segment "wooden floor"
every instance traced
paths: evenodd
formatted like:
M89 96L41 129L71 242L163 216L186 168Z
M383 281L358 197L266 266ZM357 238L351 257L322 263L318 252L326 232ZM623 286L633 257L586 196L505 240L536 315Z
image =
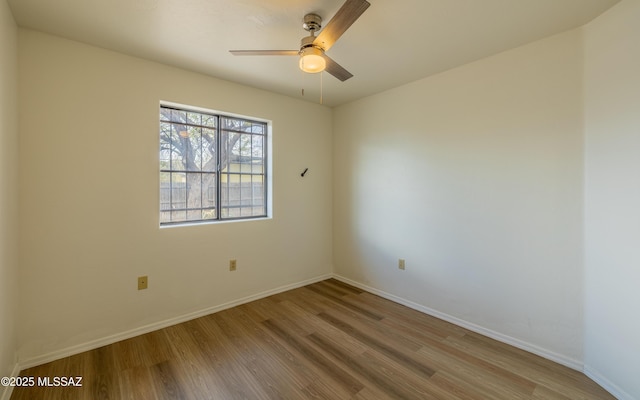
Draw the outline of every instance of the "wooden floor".
M84 399L88 400L119 399L437 399L614 399L583 374L544 359L394 303L334 280L327 280L67 358L22 371L20 376L47 377L82 377L82 387L49 387L15 388L11 400Z

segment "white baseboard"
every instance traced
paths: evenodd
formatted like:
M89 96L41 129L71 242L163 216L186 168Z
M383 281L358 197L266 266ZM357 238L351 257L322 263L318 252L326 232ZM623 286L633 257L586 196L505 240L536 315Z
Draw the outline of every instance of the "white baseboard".
M136 328L123 332L76 345L38 356L19 361L17 367L18 371L60 359L66 357L101 347L167 327L191 320L230 308L276 294L331 278L333 274L327 274L303 281L287 285L261 292L257 294L245 297L222 304L182 315ZM0 400L5 400L3 396Z
M400 297L366 285L357 282L334 273L333 277L338 280L379 296L394 302L454 324L472 331L518 348L540 356L583 373L583 363L574 359L509 336L486 328L450 315L410 301Z
M9 386L4 387L4 388L0 387L0 389L4 389L0 394L0 400L9 400L13 391L13 387ZM21 370L19 364L16 364L13 369L11 373L11 377L18 377Z
M629 394L605 377L599 373L599 372L588 365L584 365L584 371L585 375L586 375L619 400L637 400L637 398Z

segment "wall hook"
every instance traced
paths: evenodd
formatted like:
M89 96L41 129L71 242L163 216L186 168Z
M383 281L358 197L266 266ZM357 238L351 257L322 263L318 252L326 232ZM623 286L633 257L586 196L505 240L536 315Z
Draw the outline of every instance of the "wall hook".
M304 177L308 170L308 168L304 168L306 169L301 173L301 177Z

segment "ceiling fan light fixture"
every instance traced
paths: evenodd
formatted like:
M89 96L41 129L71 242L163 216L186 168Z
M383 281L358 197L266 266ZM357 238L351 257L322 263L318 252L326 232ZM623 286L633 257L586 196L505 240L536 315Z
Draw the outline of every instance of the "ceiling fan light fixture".
M326 67L326 61L324 57L321 49L311 46L304 48L300 51L300 58L299 65L301 70L308 73L318 73L324 71Z
M233 55L240 56L246 55L299 56L299 66L302 71L308 73L316 73L326 71L342 82L354 76L331 58L325 54L345 32L362 14L371 4L366 0L345 0L345 2L323 29L322 26L322 17L316 14L306 14L303 19L303 28L310 33L301 39L299 50L229 50ZM317 37L316 34L321 29Z

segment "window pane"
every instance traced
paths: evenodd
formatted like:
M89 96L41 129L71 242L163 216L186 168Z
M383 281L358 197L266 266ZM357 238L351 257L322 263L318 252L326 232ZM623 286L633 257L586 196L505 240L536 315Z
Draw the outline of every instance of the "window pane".
M215 116L206 114L203 114L202 117L202 121L201 125L204 126L214 128L216 127L216 120L217 120Z
M222 141L223 139L222 146L229 154L238 157L238 146L239 148L238 142L240 135L236 133L232 132L222 132Z
M251 182L250 184L251 200L251 206L255 206L256 204L260 204L262 198L261 193L256 186L255 183Z
M221 197L222 217L235 217L239 216L238 209L240 205L240 195L238 175L234 174L226 174L223 182L221 182Z
M246 134L242 134L241 136L240 134L239 147L239 153L242 158L242 161L249 161L252 154L251 149L252 151L251 144L252 146L251 136L253 135Z
M248 160L244 160L240 163L239 164L239 172L246 173L251 173L252 171L252 164L250 159Z
M216 204L216 182L216 176L215 172L210 174L202 174L202 186L203 190L202 205L203 208L215 208Z
M175 109L171 111L171 121L181 123L185 123L187 119L186 116L186 111L176 110Z
M216 157L216 148L217 144L215 140L215 131L212 129L208 129L204 128L202 131L202 136L201 140L202 146L202 171L210 172L214 172L217 166Z
M169 211L161 211L160 216L160 223L166 223L171 222L171 212Z
M182 210L178 211L172 211L171 214L171 222L184 222L188 221L187 218L186 210Z
M160 124L160 157L161 169L170 169L171 147L171 124L162 122Z
M171 173L171 209L175 210L178 209L186 209L186 174L182 173Z
M187 208L191 209L194 208L202 208L202 177L200 173L187 173L186 176L187 181L186 188L186 200Z
M160 175L160 210L171 210L171 174L167 172L162 172Z
M182 125L177 129L185 129L178 132L178 136L174 142L180 156L180 161L181 169L189 171L196 171L200 170L199 158L200 146L200 135L197 128L189 127Z
M251 215L250 210L246 208L251 205L251 194L250 181L248 181L249 176L245 175L241 175L240 180L240 191L239 189L240 204L242 207L240 211L241 216L247 216Z
M198 210L188 210L187 213L187 220L192 221L197 221L202 219L202 210L200 209L196 209Z
M214 220L217 218L216 213L217 212L213 209L203 209L202 212L202 219L205 220Z
M161 107L160 110L160 121L171 121L171 110L163 107Z
M228 207L234 203L237 204L237 199L238 197L234 188L237 184L229 181L231 177L228 175L223 176L226 178L221 184L221 197L222 207Z
M172 125L171 138L171 170L184 170L186 169L183 157L185 149L185 141L184 136L178 132L186 132L184 131L178 131L179 128L175 125Z
M189 135L188 146L190 153L187 158L187 166L189 171L200 171L202 167L202 146L201 129L194 127L189 127L188 131Z
M239 122L237 119L228 117L223 117L222 119L223 125L223 129L228 130L239 130Z
M192 125L201 125L201 114L199 113L191 112L187 112L186 116L187 118L185 122L186 122Z
M253 135L252 138L252 156L256 159L262 159L263 155L263 136Z
M264 124L261 124L253 123L250 131L251 132L255 134L264 134Z

